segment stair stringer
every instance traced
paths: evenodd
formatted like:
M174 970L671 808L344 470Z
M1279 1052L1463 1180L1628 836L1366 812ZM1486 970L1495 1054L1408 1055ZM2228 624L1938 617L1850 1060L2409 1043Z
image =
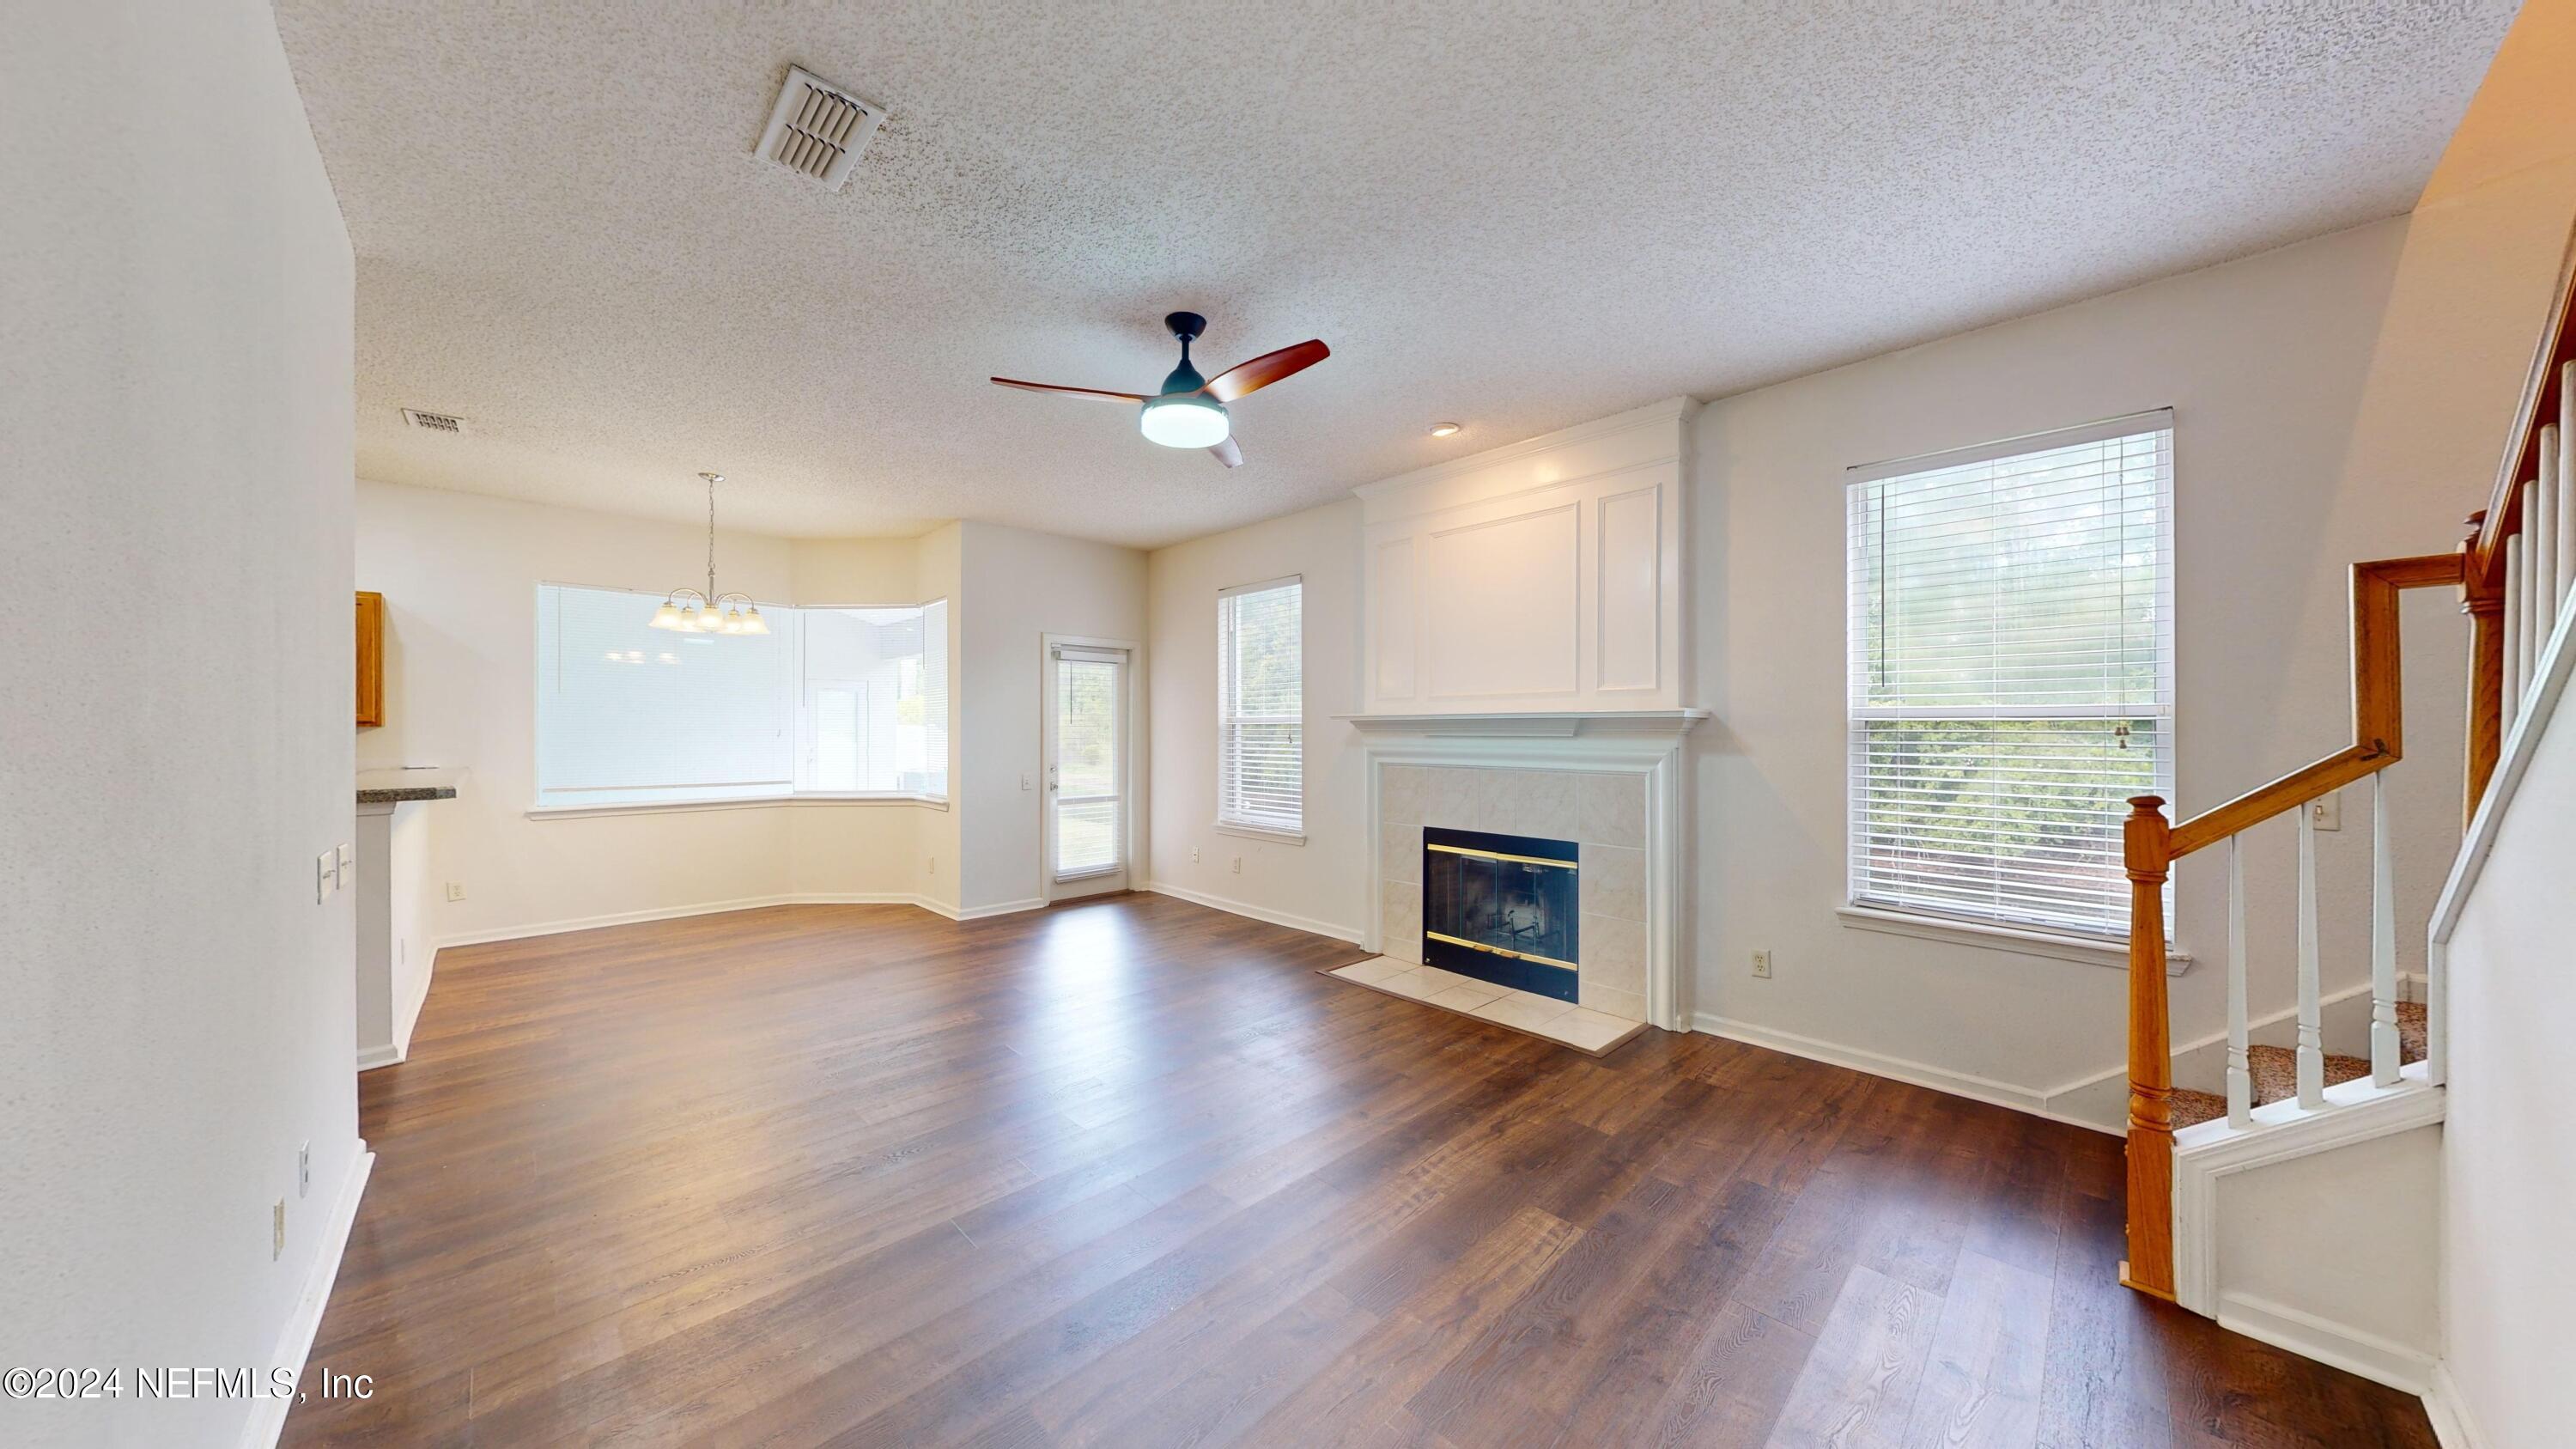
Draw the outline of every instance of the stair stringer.
M2174 1234L2177 1302L2238 1332L2410 1393L2422 1394L2430 1382L2435 1354L2373 1327L2344 1323L2299 1303L2235 1293L2222 1280L2222 1248L2228 1228L2221 1220L2221 1185L2231 1177L2361 1145L2441 1123L2447 1107L2445 1090L2426 1083L2422 1064L2409 1065L2395 1088L2378 1089L2365 1078L2328 1088L2326 1109L2303 1113L2293 1100L2255 1109L2253 1128L2235 1131L2223 1119L2185 1129L2175 1137ZM2426 1281L2439 1236L2430 1232L2421 1235L2389 1234L2376 1244L2378 1256L2343 1262L2327 1271L2357 1274L2385 1271L2394 1254L2423 1255ZM2323 1217L2341 1201L2284 1203L2285 1210L2303 1220ZM2427 1181L2406 1186L2439 1197L2439 1158L2423 1166ZM2428 1301L2417 1336L2424 1346L2438 1342ZM2358 1190L2376 1194L2402 1190L2382 1182Z

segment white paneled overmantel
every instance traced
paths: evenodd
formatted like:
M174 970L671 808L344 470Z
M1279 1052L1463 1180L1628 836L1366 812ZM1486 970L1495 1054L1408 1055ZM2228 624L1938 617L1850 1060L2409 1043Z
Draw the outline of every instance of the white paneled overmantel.
M1577 842L1585 859L1582 1006L1672 1030L1688 1030L1683 894L1689 838L1682 749L1687 733L1709 714L1702 709L1490 711L1451 714L1377 713L1339 717L1360 733L1366 757L1366 811L1371 845L1364 947L1405 960L1419 959L1421 831L1427 826L1524 834Z
M1681 397L1361 487L1363 506L1363 699L1370 715L1676 709L1686 702L1683 515L1686 440L1695 402Z

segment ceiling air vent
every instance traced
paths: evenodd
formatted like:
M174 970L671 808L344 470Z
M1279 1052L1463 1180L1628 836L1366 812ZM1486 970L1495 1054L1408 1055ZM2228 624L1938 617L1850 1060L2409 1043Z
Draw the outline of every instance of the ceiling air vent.
M461 437L466 431L465 420L455 415L404 408L401 412L408 426L415 429Z
M851 166L883 118L881 109L793 65L757 148L760 155L822 182L828 189L841 190Z

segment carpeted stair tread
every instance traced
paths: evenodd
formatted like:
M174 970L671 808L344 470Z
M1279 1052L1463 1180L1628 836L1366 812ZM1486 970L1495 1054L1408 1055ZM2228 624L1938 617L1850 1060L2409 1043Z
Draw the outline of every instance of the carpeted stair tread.
M2396 1007L2397 1021L2401 1044L2401 1062L2410 1064L2424 1060L2427 1054L2428 1031L2425 1004L2420 1002L2399 1002Z
M2296 1097L2296 1051L2290 1047L2254 1046L2248 1052L2254 1105L2260 1106ZM2226 1102L2222 1095L2178 1087L2172 1094L2171 1117L2175 1130L2226 1117ZM2425 1059L2427 1038L2426 1007L2420 1002L2400 1002L2396 1005L2402 1062L2411 1064ZM2364 1058L2327 1053L2324 1059L2324 1084L2331 1086L2370 1075L2370 1063Z

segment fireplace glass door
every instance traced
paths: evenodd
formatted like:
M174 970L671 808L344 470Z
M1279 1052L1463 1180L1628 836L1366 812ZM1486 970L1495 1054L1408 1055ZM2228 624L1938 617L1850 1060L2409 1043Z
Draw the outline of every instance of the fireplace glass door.
M1577 848L1572 842L1426 827L1423 868L1424 963L1497 984L1569 1001L1577 999L1579 902Z

